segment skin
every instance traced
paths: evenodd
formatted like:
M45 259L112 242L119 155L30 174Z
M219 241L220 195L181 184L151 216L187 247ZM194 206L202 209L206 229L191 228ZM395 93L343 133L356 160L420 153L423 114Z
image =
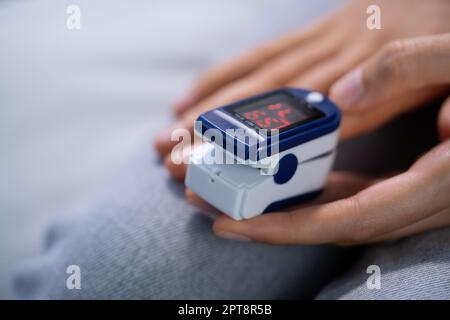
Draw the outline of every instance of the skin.
M409 170L386 179L375 179L356 176L350 173L335 174L331 176L326 193L314 204L304 207L292 208L285 212L273 213L261 216L245 221L237 222L222 214L214 223L214 230L219 236L237 240L250 240L275 244L319 244L323 243L358 244L393 239L436 228L450 225L450 96L441 107L438 124L442 142L414 163ZM343 78L331 88L332 94L345 111L357 114L369 112L372 110L383 111L382 102L393 96L410 94L414 91L435 84L450 84L450 33L448 34L403 40L387 46ZM195 203L200 203L200 199L188 191L188 198Z
M288 85L323 91L341 107L343 112L342 139L365 133L376 128L387 121L449 91L450 83L450 34L444 34L450 30L450 5L447 1L393 0L387 1L357 1L309 28L274 41L206 73L187 97L174 108L179 116L178 122L167 131L161 133L155 140L155 146L162 156L166 156L165 164L175 178L184 179L185 167L171 163L169 153L176 142L170 142L170 131L177 127L189 128L198 114L208 109L272 88ZM234 240L248 240L277 244L318 244L322 243L357 244L398 238L450 224L450 109L450 97L441 107L437 126L443 142L416 161L408 171L386 178L375 179L347 173L332 173L326 191L320 198L309 204L239 222L222 215L215 220L214 229L217 235ZM377 4L381 6L383 27L381 31L370 31L365 28L365 8L370 4ZM213 209L188 190L187 195L190 200L207 210ZM404 14L405 6L418 9Z

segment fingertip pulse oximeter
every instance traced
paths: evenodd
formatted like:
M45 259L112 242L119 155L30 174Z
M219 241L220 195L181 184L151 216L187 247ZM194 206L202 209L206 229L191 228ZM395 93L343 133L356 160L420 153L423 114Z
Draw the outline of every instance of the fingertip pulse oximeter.
M319 92L293 88L282 88L245 99L201 114L196 122L195 131L206 142L192 152L185 181L186 186L206 201L224 213L237 220L252 218L262 213L277 210L285 206L310 199L322 192L335 157L341 115L339 110L333 102ZM219 158L224 161L210 161Z

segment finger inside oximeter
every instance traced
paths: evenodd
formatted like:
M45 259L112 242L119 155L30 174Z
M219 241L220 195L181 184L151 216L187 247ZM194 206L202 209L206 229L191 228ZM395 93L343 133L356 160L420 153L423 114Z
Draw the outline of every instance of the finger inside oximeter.
M326 179L334 161L341 115L334 103L320 93L300 89L284 88L245 99L204 113L197 118L196 134L200 135L208 142L193 152L187 171L185 184L206 201L235 220L248 219L265 212L271 211L312 198L321 192L325 185ZM211 159L231 159L236 161L211 161ZM223 158L217 157L218 153L223 154Z

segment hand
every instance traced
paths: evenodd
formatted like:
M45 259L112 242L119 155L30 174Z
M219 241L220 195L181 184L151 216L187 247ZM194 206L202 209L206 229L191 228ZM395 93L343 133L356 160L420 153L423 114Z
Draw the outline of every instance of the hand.
M239 57L212 69L204 74L188 95L175 108L180 120L156 136L155 145L160 155L165 157L165 163L172 175L180 180L184 179L185 166L172 164L169 154L177 142L170 139L172 131L176 128L185 128L192 130L193 122L199 114L207 110L272 88L286 86L303 87L321 91L326 93L336 80L361 63L382 46L394 40L408 37L440 33L450 30L450 3L446 0L377 0L359 0L336 12L305 30L302 29L286 36L265 44ZM400 106L397 113L386 113L385 117L375 112L370 115L354 113L348 116L344 113L342 131L342 138L357 135L375 127L406 109L420 104L434 96L435 92L427 88L388 102L384 107ZM382 10L382 30L367 30L366 25L366 9L369 4L379 4ZM416 8L405 15L405 9L411 7Z
M222 214L214 223L214 230L219 236L239 240L245 239L276 244L320 244L324 243L357 244L399 238L427 230L450 225L450 96L444 103L439 115L438 126L443 142L419 159L408 171L386 179L376 180L346 174L332 175L324 195L309 207L302 206L285 212L267 214L245 221L235 221ZM392 113L399 112L388 108L401 108L398 104L387 108L383 103L393 97L408 96L416 91L431 85L450 84L450 34L406 40L382 50L339 82L332 88L332 92L345 110L355 114ZM189 191L188 196L194 203L200 203L200 199Z
M450 33L446 34L400 40L389 43L359 66L336 82L330 89L330 98L337 103L345 114L344 120L346 128L354 132L364 132L372 129L402 113L415 107L416 105L404 102L414 97L425 97L447 92L450 82ZM441 125L441 130L445 136L447 134L445 125Z
M235 240L249 240L274 244L317 244L332 243L344 245L359 244L399 238L436 228L450 225L450 139L431 151L414 164L408 171L382 181L359 177L348 174L332 175L330 183L326 190L326 195L319 202L326 201L329 194L344 190L349 185L353 185L353 191L357 186L365 188L355 194L339 200L307 207L294 208L286 212L268 213L246 221L236 221L224 215L218 216L213 227L216 234L222 237ZM188 196L195 202L200 201L192 194Z

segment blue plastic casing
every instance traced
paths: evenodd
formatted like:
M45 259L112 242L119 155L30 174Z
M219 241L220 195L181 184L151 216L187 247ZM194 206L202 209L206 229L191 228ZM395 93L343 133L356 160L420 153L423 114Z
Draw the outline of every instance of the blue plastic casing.
M229 141L233 141L234 147L234 155L249 161L250 149L255 148L258 150L256 158L250 160L259 160L265 157L272 155L272 145L273 136L268 135L263 137L259 136L257 143L252 145L247 139L241 139L235 135L231 136L225 131L228 129L243 129L249 133L255 132L255 129L248 126L245 122L238 119L225 110L228 108L251 103L257 100L278 93L282 93L290 95L300 101L304 102L311 91L293 88L284 88L260 94L201 114L197 120L201 124L200 128L196 126L196 132L204 136L205 132L210 129L215 129L220 131L223 138L221 142L221 146L227 146L227 136ZM282 152L332 132L336 130L339 126L341 118L340 110L337 107L331 100L324 96L321 102L308 103L324 114L321 117L308 122L282 131L278 135L278 152ZM264 146L267 150L263 150L260 146ZM218 141L210 141L212 142L219 143Z

